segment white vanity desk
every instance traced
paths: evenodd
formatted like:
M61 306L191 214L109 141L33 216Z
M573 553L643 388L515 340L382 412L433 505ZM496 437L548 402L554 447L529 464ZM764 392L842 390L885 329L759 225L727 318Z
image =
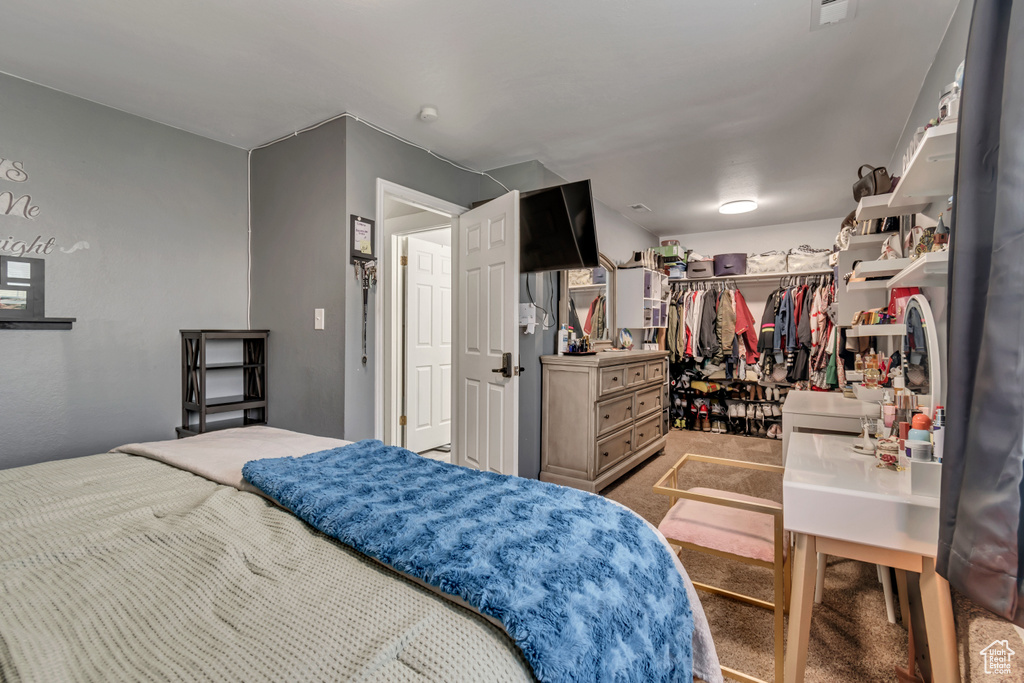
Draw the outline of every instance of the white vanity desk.
M905 592L905 571L921 573L921 594L934 683L959 683L960 677L949 587L945 579L936 574L934 567L938 532L939 498L910 494L910 470L899 472L877 467L875 458L855 453L850 447L859 437L794 432L788 442L783 489L785 528L794 533L793 588L785 662L785 682L799 683L804 680L815 577L815 557L818 552L896 568L902 596Z
M879 418L880 410L878 405L847 397L835 392L791 391L787 395L782 410L782 434L784 465L788 456L790 438L794 432L803 431L861 433L861 416Z

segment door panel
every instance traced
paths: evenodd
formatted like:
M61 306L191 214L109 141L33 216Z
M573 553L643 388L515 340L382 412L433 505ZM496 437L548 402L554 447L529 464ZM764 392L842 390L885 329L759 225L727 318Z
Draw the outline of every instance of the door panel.
M451 248L415 237L408 237L407 254L405 330L406 347L405 380L406 447L417 453L451 443L450 399L450 378L452 359L451 332Z
M519 352L516 319L519 289L519 193L514 191L461 215L453 237L458 258L455 269L458 280L455 314L455 386L462 388L456 394L452 425L454 463L506 474L518 474L518 369L510 378L492 370L502 367L502 354L512 353L513 366L518 367Z

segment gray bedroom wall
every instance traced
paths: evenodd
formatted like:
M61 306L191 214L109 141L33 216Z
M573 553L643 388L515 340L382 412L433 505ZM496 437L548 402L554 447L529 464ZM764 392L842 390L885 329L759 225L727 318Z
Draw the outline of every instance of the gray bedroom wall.
M97 453L128 442L174 438L180 419L180 328L244 328L246 293L246 155L244 151L0 74L0 158L22 162L29 177L24 183L0 181L0 191L29 196L40 209L35 219L0 214L0 240L57 239L46 261L46 315L78 318L71 331L0 331L4 367L0 383L0 468Z
M418 149L377 131L362 123L346 118L345 181L344 194L348 203L342 215L345 228L345 255L348 253L348 216L353 214L374 219L379 230L380 218L376 216L376 182L380 178L467 208L480 194L480 175L460 170ZM362 296L351 265L344 269L347 335L344 348L345 368L345 438L353 441L374 436L375 382L374 378L376 313L373 302L375 291L371 291L367 334L368 360L365 367L361 362Z
M938 105L940 96L945 86L953 82L957 67L965 58L968 34L974 4L973 0L961 0L953 14L939 46L932 65L923 83L916 103L911 112L902 135L894 151L888 167L893 174L898 174L902 158L917 128L927 125L928 121L938 115Z
M273 426L327 437L344 437L346 320L346 290L351 269L346 258L348 222L345 206L345 122L338 120L253 152L251 162L252 243L252 327L270 330L268 363L269 423ZM315 308L324 308L324 330L314 330Z

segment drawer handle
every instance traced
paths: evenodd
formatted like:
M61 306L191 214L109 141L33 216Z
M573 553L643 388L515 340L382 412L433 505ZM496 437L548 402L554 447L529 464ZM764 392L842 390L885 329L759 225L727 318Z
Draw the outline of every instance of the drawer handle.
M646 402L642 401L640 402L640 406L644 406Z
M630 440L626 440L625 443L627 445L631 445L631 441Z
M613 376L612 379L612 381L617 381L618 379L618 377L617 376Z
M609 453L607 452L602 453L603 457L608 457Z
M632 408L632 406L631 405L626 407L626 410L631 412Z
M637 372L636 375L637 377L641 376L641 372Z
M639 436L641 438L645 435L642 433L640 433Z
M606 420L610 419L610 415L605 413L604 418Z

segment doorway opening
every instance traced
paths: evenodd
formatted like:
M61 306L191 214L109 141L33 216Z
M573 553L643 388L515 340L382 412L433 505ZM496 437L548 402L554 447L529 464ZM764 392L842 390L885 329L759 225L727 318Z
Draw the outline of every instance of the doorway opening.
M452 342L454 335L452 309L453 274L452 261L453 222L466 209L378 179L379 252L378 322L376 435L387 444L401 446L431 458L451 462L452 378Z

